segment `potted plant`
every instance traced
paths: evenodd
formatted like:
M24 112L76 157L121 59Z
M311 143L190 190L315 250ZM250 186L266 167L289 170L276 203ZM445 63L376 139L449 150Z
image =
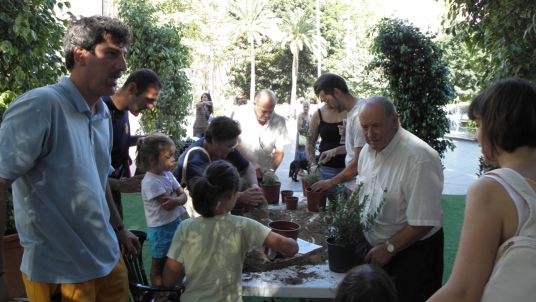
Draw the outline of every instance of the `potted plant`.
M364 196L363 201L359 202L360 191L363 184L359 183L354 191L347 199L342 192L337 195L337 199L336 206L325 208L321 213L322 220L326 226L327 234L328 256L329 269L335 272L344 273L356 265L363 263L363 258L367 251L362 249L367 245L363 233L369 230L374 224L383 207L385 200L382 200L377 208L373 213L365 214L364 211L369 202L369 195Z
M278 204L279 202L280 186L280 182L278 182L274 172L270 171L263 174L261 185L264 195L266 199L269 204Z
M305 195L307 200L307 207L309 211L314 212L319 212L320 208L325 206L326 202L327 192L320 192L312 191L311 185L323 179L318 167L312 172L303 178L302 179L302 185L304 188Z

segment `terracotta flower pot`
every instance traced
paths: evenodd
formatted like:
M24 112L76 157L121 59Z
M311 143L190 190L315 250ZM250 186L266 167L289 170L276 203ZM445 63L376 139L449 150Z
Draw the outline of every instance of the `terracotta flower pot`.
M21 261L22 259L23 249L20 243L18 234L14 234L8 235L3 236L4 260L4 270L5 272L3 276L5 282L6 282L8 293L10 298L26 297L25 288L22 279L22 275L20 269Z
M306 192L307 203L307 207L309 211L314 212L319 212L320 208L324 208L326 204L327 195L327 191L320 192L312 191L309 187Z
M289 210L295 210L297 209L297 205L299 200L299 198L294 196L286 196L285 199L286 209Z
M285 202L285 197L289 196L293 196L294 192L295 191L289 190L281 190L280 195L281 193L281 201L284 202Z
M300 225L296 223L289 221L281 220L277 220L279 221L273 221L268 224L268 228L269 226L274 232L289 238L294 238L292 239L297 240L300 227Z
M310 185L304 177L301 178L302 190L303 194L305 195L307 190L310 186Z
M275 184L271 185L267 185L261 184L261 187L263 191L264 195L266 199L269 204L278 204L279 202L280 186L281 186L280 182L276 182Z

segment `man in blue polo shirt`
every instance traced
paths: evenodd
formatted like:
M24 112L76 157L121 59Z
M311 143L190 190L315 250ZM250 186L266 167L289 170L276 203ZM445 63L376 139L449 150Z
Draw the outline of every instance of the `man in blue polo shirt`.
M120 252L118 238L127 251L138 253L139 243L135 236L125 230L112 200L108 185L108 175L112 170L110 156L112 141L110 115L100 96L113 94L117 80L126 69L125 54L130 38L128 27L118 20L102 16L81 18L70 25L64 39L64 51L66 64L70 77L62 77L58 84L34 89L22 95L12 103L5 113L0 130L0 225L0 234L4 233L5 198L8 186L12 182L15 219L20 241L24 251L21 268L26 289L30 301L50 301L50 296L60 292L63 301L128 301L128 281L127 274ZM4 296L5 287L0 277L0 297ZM3 253L0 248L0 260Z
M129 155L129 147L136 145L140 136L135 135L131 135L128 111L136 116L141 112L145 110L154 108L156 100L162 87L161 80L155 72L149 69L139 69L130 74L123 86L112 96L103 97L103 100L109 109L112 121L113 130L112 166L116 170L110 175L109 182L114 202L122 218L123 216L121 197L121 193L125 193L140 192L143 174L131 177L129 166L131 161Z

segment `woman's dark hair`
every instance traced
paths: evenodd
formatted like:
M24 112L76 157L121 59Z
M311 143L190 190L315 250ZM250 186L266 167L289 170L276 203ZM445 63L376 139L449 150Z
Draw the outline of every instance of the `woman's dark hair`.
M205 133L205 138L207 142L211 143L218 142L222 142L237 138L241 133L240 124L239 126L238 122L228 117L223 116L219 116L214 118L209 125Z
M325 73L318 78L314 84L314 91L317 96L319 95L320 91L324 91L325 94L329 95L333 95L334 89L338 88L342 93L349 94L349 91L345 80L341 77L335 74L329 73Z
M87 50L91 50L98 44L104 42L108 37L115 43L122 47L128 47L131 39L130 32L127 26L119 20L104 16L93 16L89 17L82 17L81 19L73 21L68 27L63 41L65 62L68 70L72 70L75 64L74 55L75 48L81 48Z
M169 146L174 146L174 142L167 136L163 134L159 133L154 133L147 136L142 139L140 138L137 143L137 149L136 166L145 171L149 170L151 165L151 161L156 160L160 157L161 152L165 150Z
M201 97L202 98L203 96L207 96L208 99L211 103L212 101L210 93L206 92L202 94ZM209 112L209 114L212 114L213 112L213 107L214 106L210 105L208 106L207 107L207 108Z
M339 285L335 299L336 302L374 302L378 301L387 302L394 302L398 301L396 290L394 283L383 269L377 266L370 264L364 264L356 267L349 271Z
M536 147L536 106L536 86L528 80L516 78L509 78L495 82L492 86L485 89L474 98L469 107L468 115L471 120L480 119L480 130L483 135L490 145L490 151L495 155L499 148L508 152L512 152L519 147L525 146Z
M194 178L192 182L192 199L194 208L198 213L204 217L213 217L215 208L218 201L220 199L238 191L239 181L239 175L237 169L230 163L224 160L216 160L207 166L202 176Z

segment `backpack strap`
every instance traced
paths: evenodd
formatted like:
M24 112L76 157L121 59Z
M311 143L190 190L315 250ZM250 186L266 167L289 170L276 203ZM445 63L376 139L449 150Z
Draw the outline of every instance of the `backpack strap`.
M182 172L181 185L184 187L186 187L186 171L188 163L189 156L192 151L199 150L206 154L210 162L210 156L208 152L202 147L198 146L194 146L188 150L185 156L183 163Z
M526 203L528 207L529 211L527 220L521 227L518 234L522 235L524 230L530 227L532 230L536 230L536 220L535 216L536 208L536 193L533 188L529 185L522 175L511 169L507 168L501 168L489 172L490 174L494 174L500 177L514 189L523 199Z

